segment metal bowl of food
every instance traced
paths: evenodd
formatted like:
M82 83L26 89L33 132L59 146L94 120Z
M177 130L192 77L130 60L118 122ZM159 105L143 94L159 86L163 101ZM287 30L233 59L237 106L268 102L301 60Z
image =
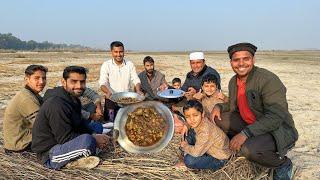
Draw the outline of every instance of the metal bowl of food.
M161 151L165 147L167 146L169 142L172 138L174 133L174 123L173 116L171 112L168 107L161 103L156 101L145 101L139 103L126 106L120 109L117 114L115 119L114 128L115 132L118 132L117 140L122 148L128 152L135 153L152 153ZM140 124L133 124L134 120L140 121L144 117L148 120ZM132 133L135 129L136 127L138 134ZM134 117L134 113L138 113L137 117ZM161 124L162 119L164 123ZM149 121L151 123L148 125ZM153 133L158 133L156 134L151 134ZM157 136L159 134L162 136ZM151 119L147 119L151 117ZM157 130L161 132L157 132ZM147 141L151 139L151 141ZM147 133L150 132L150 134ZM147 143L150 142L150 144Z
M140 102L144 100L145 98L144 96L134 92L119 92L111 95L110 100L116 103L122 107L123 106Z

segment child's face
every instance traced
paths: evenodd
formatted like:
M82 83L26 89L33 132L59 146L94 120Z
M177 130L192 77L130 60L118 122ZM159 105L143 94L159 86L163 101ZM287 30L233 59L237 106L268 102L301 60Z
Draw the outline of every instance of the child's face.
M203 117L204 117L204 113L202 113L194 108L190 108L186 110L185 109L184 113L187 123L193 128L194 128L198 127L201 122Z
M212 82L204 82L203 86L202 84L202 89L204 93L208 96L211 96L216 92L217 88L216 84Z
M181 83L177 82L175 82L175 84L174 82L172 86L176 89L180 89L181 87Z

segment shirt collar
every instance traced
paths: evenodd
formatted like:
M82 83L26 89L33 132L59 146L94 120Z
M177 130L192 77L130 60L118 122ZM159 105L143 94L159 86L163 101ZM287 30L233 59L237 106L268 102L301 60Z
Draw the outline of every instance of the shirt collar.
M121 65L119 66L121 67L126 65L126 60L124 58L123 61ZM112 64L118 66L118 64L116 64L114 59L112 59Z

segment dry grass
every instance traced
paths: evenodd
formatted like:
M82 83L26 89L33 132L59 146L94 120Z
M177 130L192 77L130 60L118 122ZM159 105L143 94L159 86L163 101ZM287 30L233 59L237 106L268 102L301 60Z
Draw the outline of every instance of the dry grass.
M178 138L175 137L167 147L162 152L154 154L130 154L124 151L117 145L116 147L110 146L110 148L99 154L101 161L98 167L92 170L78 170L64 169L57 171L48 169L39 164L34 153L19 153L5 154L2 145L2 137L0 137L0 179L160 179L235 179L268 179L266 171L267 169L254 164L242 158L233 157L223 168L215 172L211 170L196 170L176 168L173 166L177 163L179 154L178 145Z

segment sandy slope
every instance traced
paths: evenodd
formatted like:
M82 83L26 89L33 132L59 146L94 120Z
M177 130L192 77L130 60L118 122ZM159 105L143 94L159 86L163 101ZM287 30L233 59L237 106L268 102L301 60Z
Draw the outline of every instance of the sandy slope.
M276 73L287 87L287 97L290 111L294 118L296 126L299 132L299 139L295 146L288 155L293 160L294 164L300 168L298 175L298 179L320 179L320 134L318 131L320 127L320 122L318 119L320 115L320 74L319 70L320 66L320 51L308 52L296 51L294 52L262 52L257 54L257 60L256 65L266 68ZM23 75L25 67L32 63L45 65L49 68L48 79L48 88L53 87L61 77L63 68L68 65L82 65L90 69L88 83L90 87L97 88L97 81L99 74L100 65L109 56L105 53L97 53L93 52L83 53L0 53L0 110L0 120L3 120L3 111L8 101L19 89L22 85L23 81ZM136 64L138 72L142 70L142 60L144 56L149 55L153 56L156 61L155 67L166 75L166 79L170 82L175 77L180 77L183 81L186 73L190 70L187 53L129 53L126 57L131 60ZM220 72L222 79L222 88L226 93L228 81L233 74L228 61L226 52L216 52L214 53L206 53L206 58L207 64L215 68ZM24 58L15 58L22 54Z

